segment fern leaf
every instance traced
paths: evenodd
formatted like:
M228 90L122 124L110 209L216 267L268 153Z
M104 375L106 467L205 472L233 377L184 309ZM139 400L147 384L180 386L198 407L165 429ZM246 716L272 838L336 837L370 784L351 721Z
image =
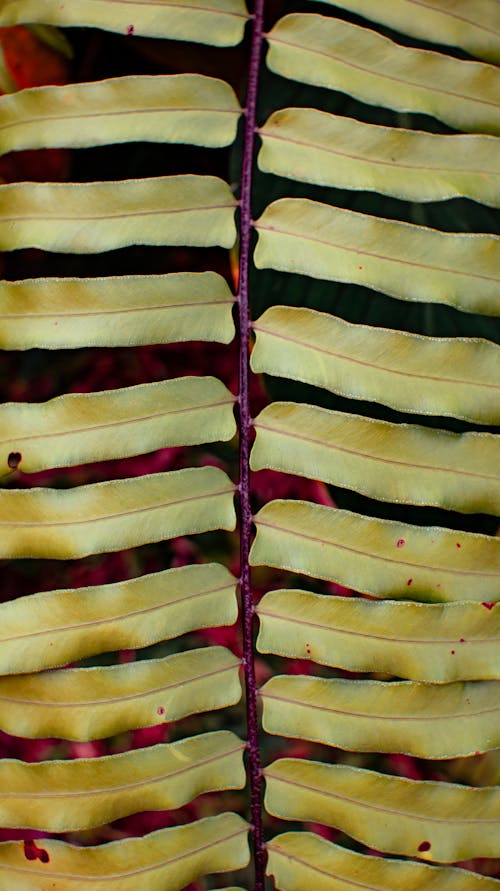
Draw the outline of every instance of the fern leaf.
M257 160L262 171L298 181L344 189L372 191L410 201L434 201L462 196L496 207L500 204L500 173L496 140L492 137L477 135L444 135L378 126L308 108L286 108L274 112L258 132L263 142Z
M360 284L400 299L444 303L464 311L495 315L500 312L498 295L500 280L500 237L480 234L449 234L413 225L357 213L304 199L282 199L268 206L256 224L259 237L254 259L258 268L269 267L280 270L308 275L317 278Z
M108 481L64 490L51 489L11 490L0 491L0 526L2 530L0 557L41 557L59 559L71 559L137 546L154 541L221 528L232 530L236 524L233 503L234 485L223 471L213 467L203 467L148 475L129 479Z
M224 81L199 75L133 76L109 79L97 82L33 88L0 97L0 153L23 149L50 148L60 146L78 148L135 141L187 143L210 147L229 146L234 140L241 110L233 90Z
M157 831L140 838L129 838L93 847L83 847L56 840L45 840L39 845L27 842L5 842L0 845L0 890L5 891L14 887L20 891L40 891L42 883L57 891L137 891L137 887L147 887L149 891L178 891L201 876L211 872L224 872L244 867L248 862L249 856L246 838L248 826L237 814L224 813L182 826Z
M95 759L82 759L28 764L10 759L0 760L0 779L2 786L0 813L1 825L55 832L86 829L113 821L129 814L144 810L175 809L204 793L224 789L242 789L246 780L243 762L244 743L228 730L193 737L168 745L159 745Z
M368 104L387 106L398 111L412 111L434 116L455 129L496 135L500 134L500 74L494 66L476 62L458 60L435 52L401 46L374 31L337 19L314 14L290 14L279 20L267 36L269 47L266 63L274 73L302 82L345 92Z
M350 488L375 498L396 503L427 504L458 511L500 514L500 478L494 468L500 468L500 439L491 434L467 433L459 435L417 426L388 423L345 413L329 411L314 406L291 403L273 403L262 411L255 421L257 434L251 457L251 465L254 470L268 468L309 477L313 470L315 477L338 486Z
M472 6L468 0L453 0L453 3L430 0L393 0L388 4L381 4L375 7L361 0L335 0L335 5L359 14L367 18L421 39L427 41L460 47L474 56L496 63L500 63L500 14L496 0L475 0ZM331 0L322 0L328 4Z
M114 276L90 279L38 279L16 282L0 281L0 348L12 350L75 348L85 346L132 346L144 344L181 342L189 340L230 342L235 334L231 313L234 301L226 281L218 274L210 272L139 276Z
M485 602L500 600L500 539L484 535L451 530L443 527L424 528L389 520L382 520L307 502L276 500L265 505L256 516L257 536L250 556L251 564L275 566L340 583L376 597L419 599L425 601L471 600Z
M357 598L321 595L301 590L287 589L271 591L262 598L257 608L260 624L257 646L260 652L277 654L291 658L311 659L318 663L358 672L383 672L413 680L437 683L447 683L460 680L500 680L500 603L488 610L480 603L465 602L438 604L397 601L374 601Z
M49 591L18 598L0 606L0 673L5 675L39 671L100 653L128 648L140 648L202 628L233 624L237 618L236 580L221 564L200 564L171 569L118 583L73 589Z
M0 454L4 454L5 472L8 473L9 453L20 453L22 470L28 473L40 470L141 454L164 447L231 439L236 431L233 413L234 397L217 378L186 377L166 381L88 394L69 394L44 403L5 403L0 406Z
M274 877L277 888L283 891L301 891L308 887L313 887L319 891L343 891L350 886L361 887L367 883L379 891L419 891L424 888L428 891L498 891L500 883L494 879L451 867L435 867L408 861L389 860L374 856L366 856L327 841L316 834L304 832L289 832L277 836L267 846L269 855L268 874ZM418 857L424 857L427 840L423 838L424 848Z
M500 789L491 787L477 789L444 782L416 781L340 764L331 765L296 759L283 758L265 768L266 786L266 808L272 815L291 820L320 821L337 828L371 848L410 857L418 857L422 839L429 840L428 859L448 863L476 857L495 857L497 852L496 840L500 821Z
M99 253L134 244L151 245L186 245L203 247L219 245L230 249L237 237L234 222L235 202L229 186L217 177L182 175L113 182L81 183L25 183L0 186L0 249L9 250L30 247L65 253Z
M245 24L249 17L243 0L156 0L101 0L79 0L78 4L62 3L57 0L2 0L0 8L0 27L26 23L41 23L61 27L85 27L98 28L130 36L144 36L196 42L222 47L238 44L242 40Z
M52 736L83 741L110 736L123 731L178 720L188 715L234 705L242 697L238 674L240 663L230 651L222 647L207 647L176 654L168 657L114 666L59 670L0 678L0 729L31 738Z
M427 415L452 416L481 424L500 423L500 348L490 341L466 339L429 337L365 325L354 325L332 315L302 308L274 306L266 311L254 324L257 337L251 360L254 371L306 382L354 399L376 401L400 410Z
M319 677L275 675L260 690L263 706L263 726L269 733L320 742L350 751L369 752L396 752L436 760L470 755L496 748L500 745L500 708L498 704L499 681L481 681L436 685L406 681L385 682L370 680L327 679Z

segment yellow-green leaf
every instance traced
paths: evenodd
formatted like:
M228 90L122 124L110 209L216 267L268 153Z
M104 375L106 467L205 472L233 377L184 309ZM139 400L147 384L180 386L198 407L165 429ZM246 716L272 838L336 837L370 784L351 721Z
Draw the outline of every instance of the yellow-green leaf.
M404 424L395 424L303 404L287 403L273 403L265 408L255 420L256 438L251 455L251 465L254 470L266 468L322 480L337 486L345 487L384 501L434 506L471 513L488 513L500 515L500 436L472 432L460 434Z
M56 146L83 147L133 141L147 141L169 143L189 143L211 147L225 146L233 143L241 110L232 88L224 81L196 74L129 76L95 82L31 88L0 97L0 153L23 149L51 148Z
M500 600L500 538L452 530L442 527L421 527L394 521L368 517L347 511L297 500L275 500L265 505L255 517L257 535L250 554L251 564L273 566L340 583L376 597L392 599L411 599L427 601L482 601L491 607L491 601Z
M186 245L200 247L216 246L231 247L236 237L234 220L235 200L229 187L223 180L210 176L182 175L112 182L78 183L19 183L0 186L0 250L11 250L29 247L64 253L99 253L131 245Z
M0 472L9 473L8 459L11 452L22 456L18 462L23 471L29 473L50 468L125 457L144 453L165 447L230 440L236 431L233 410L234 397L217 378L192 376L94 393L68 394L43 403L5 403L0 406Z
M306 382L350 398L377 401L399 410L421 414L450 416L485 424L500 424L500 347L486 340L429 337L381 328L352 324L329 314L302 308L275 306L266 311L254 324L257 338L250 362L254 371Z
M242 40L245 24L249 17L243 0L151 0L80 0L76 3L62 3L57 0L2 0L0 7L0 26L8 26L30 23L42 23L60 27L84 27L97 28L130 36L143 36L197 42L217 46L230 46L238 44Z
M219 564L200 564L171 569L112 584L37 593L15 599L0 605L0 674L35 672L103 652L143 647L202 628L233 624L237 620L236 581L226 568Z
M329 679L306 676L274 676L260 690L263 707L263 727L271 734L320 742L349 751L366 752L396 752L429 759L447 759L491 750L500 746L500 681L478 681L440 685L402 681L385 682L370 680Z
M454 862L476 857L496 857L498 852L497 840L500 827L500 787L471 788L447 782L417 781L341 764L330 765L298 759L285 758L276 761L264 770L266 781L266 809L271 815L290 820L320 822L337 828L371 848L390 853L442 862ZM425 852L418 849L424 839L429 845Z
M315 834L304 832L289 832L275 837L267 846L269 858L266 872L274 877L276 887L282 891L303 891L307 888L313 888L317 891L344 891L351 888L366 888L375 891L431 891L498 891L499 884L497 880L466 870L449 867L437 867L410 861L403 861L359 854L345 847L334 844Z
M359 598L324 595L292 589L270 591L261 600L257 608L260 624L257 647L260 652L277 654L293 658L311 659L318 663L351 671L366 672L384 672L404 678L437 683L447 683L458 680L500 679L500 603L489 609L478 603L425 604L421 603L367 600Z
M225 280L214 272L174 273L163 275L69 279L65 278L41 279L14 282L0 281L0 349L21 350L34 348L61 349L88 346L128 346L189 341L214 341L229 343L235 334L232 316L233 297Z
M175 721L188 715L233 705L240 700L239 661L229 650L222 647L206 647L201 649L191 650L160 659L146 660L107 667L65 669L0 678L0 728L8 733L31 738L52 736L83 741L106 737L127 730Z
M462 311L500 315L500 238L490 234L449 233L397 221L380 218L304 199L284 198L269 205L255 225L259 235L255 256L256 266L307 275L315 278L360 284L403 300L449 304Z
M43 860L26 858L23 841L3 842L0 846L0 891L39 891L42 887L51 891L138 891L139 887L151 891L178 891L205 874L212 872L225 872L245 867L249 859L247 839L248 826L237 814L224 813L181 826L159 830L141 837L121 839L104 845L92 846L72 845L62 841L51 839L38 840L37 848L43 852Z
M42 557L54 559L74 559L90 555L129 548L164 539L216 529L233 530L236 522L233 504L234 485L223 471L213 466L146 475L128 479L109 481L67 489L0 490L0 557Z
M0 816L4 826L59 832L85 829L111 822L132 813L147 810L170 810L180 807L203 793L225 789L241 789L246 781L243 759L245 744L231 732L219 731L189 738L169 745L165 744L96 758L30 763L9 759L0 760L0 780L2 791L0 802Z
M500 62L500 11L497 0L474 0L472 5L469 0L447 0L440 2L433 0L393 0L378 5L367 4L365 0L335 0L335 5L351 11L404 33L427 41L460 47L475 56L494 62ZM330 4L332 0L322 0Z
M402 46L368 28L363 28L340 19L313 14L297 14L286 15L277 22L267 36L269 47L266 64L273 72L294 80L347 93L368 104L386 106L395 110L419 112L436 117L457 130L496 134L500 133L500 74L494 66L478 62L461 60L435 52Z
M478 135L444 135L378 126L308 108L286 108L274 112L259 132L263 142L257 161L261 170L292 179L320 185L348 189L373 191L411 201L433 201L462 196L493 206L500 205L500 168L497 143L494 137Z

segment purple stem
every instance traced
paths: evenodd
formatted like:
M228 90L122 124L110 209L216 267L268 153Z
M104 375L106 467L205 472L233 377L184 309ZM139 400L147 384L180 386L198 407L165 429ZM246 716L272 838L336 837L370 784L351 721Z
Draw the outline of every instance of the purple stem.
M257 689L255 673L253 642L253 620L254 616L249 559L252 519L250 502L249 463L250 435L252 426L249 397L249 341L250 333L249 288L250 245L252 229L252 214L251 207L257 96L262 42L264 0L255 0L248 80L242 170L240 214L239 311L239 404L240 428L240 551L243 639L247 720L251 817L253 830L253 841L255 880L254 891L265 891L265 854L262 818L261 775L257 710Z

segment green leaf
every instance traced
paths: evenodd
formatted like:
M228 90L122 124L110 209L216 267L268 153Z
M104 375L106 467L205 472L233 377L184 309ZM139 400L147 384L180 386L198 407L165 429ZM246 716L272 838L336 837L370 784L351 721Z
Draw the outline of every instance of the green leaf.
M433 116L458 130L495 134L500 133L500 74L494 66L478 62L464 61L435 52L402 46L371 30L338 19L312 14L290 14L278 21L267 36L269 47L266 64L274 72L284 77L333 90L340 90L368 104L385 106L398 111L418 112Z
M329 314L301 308L275 306L267 309L254 325L256 344L250 361L253 371L306 382L350 398L376 401L399 410L427 415L451 416L483 424L500 422L500 347L486 340L429 337L365 325L355 325Z
M83 147L137 141L192 144L213 147L230 145L234 140L241 110L234 92L224 81L196 74L137 76L120 77L96 82L32 88L0 97L0 153L23 149L51 148L56 146Z
M463 311L496 315L500 314L500 237L486 234L451 233L354 212L305 199L284 198L270 204L255 225L259 235L255 256L257 268L269 268L311 276L315 278L359 284L403 300L444 303Z
M322 480L331 484L355 490L376 499L398 503L425 504L463 512L500 514L500 438L494 435L471 432L459 434L404 424L394 424L341 412L327 410L310 405L279 402L267 406L255 420L256 438L251 455L251 467L255 470L266 468Z
M219 178L209 176L182 175L110 182L78 183L19 183L0 186L0 250L12 250L29 247L64 253L100 253L131 245L186 245L198 247L219 246L230 248L237 238L234 220L235 201L229 186Z
M283 891L302 891L306 888L313 888L317 891L345 891L349 887L371 888L381 891L423 891L479 891L498 891L499 883L494 879L466 870L449 867L438 867L407 861L390 860L377 856L366 856L327 841L316 834L304 832L288 832L275 837L267 846L269 858L267 872L274 877L277 888Z
M265 505L255 517L257 533L250 555L250 564L273 566L340 583L376 597L392 599L410 599L441 602L466 600L488 602L500 599L500 538L437 527L420 527L389 520L368 517L347 511L302 501L276 500Z
M127 35L151 37L197 42L221 47L237 45L242 39L246 22L249 17L243 0L160 0L111 0L78 0L78 3L61 3L57 0L3 0L0 9L0 26L8 26L30 23L42 23L60 27L83 27L98 28Z
M246 781L243 759L245 744L231 732L220 731L192 737L169 745L165 744L96 758L29 763L8 759L0 759L0 779L2 790L0 813L3 825L55 832L86 829L116 820L129 814L147 810L172 810L185 804L204 793L224 789L242 789Z
M429 842L429 849L423 858L440 862L454 862L476 857L496 857L500 817L500 788L488 787L477 789L446 782L418 781L383 774L342 764L329 765L299 759L283 758L263 770L266 780L266 808L269 814L290 820L321 822L341 830L369 847L382 851L412 857L421 857L419 846L424 838Z
M445 759L476 754L500 747L500 714L499 697L500 683L496 681L478 681L436 685L406 681L346 680L304 676L274 676L260 690L263 707L263 727L270 734L321 742L330 746L356 752L397 752L428 759Z
M0 281L0 348L12 350L73 348L85 346L128 346L189 341L213 341L229 343L235 335L232 314L234 299L225 280L214 272L189 273L78 279L74 278L38 279L16 282Z
M202 628L233 624L237 620L236 579L220 564L200 564L171 569L112 584L44 592L17 598L0 606L0 674L12 674L38 671L104 652L143 647Z
M0 843L0 891L39 891L42 887L57 891L136 891L140 887L153 891L178 891L208 872L224 872L242 868L248 864L249 854L246 838L248 826L237 814L225 813L184 825L156 831L142 837L121 839L104 845L90 846L72 845L62 841L44 838L37 847L45 851L44 860L26 858L22 841Z
M136 547L150 542L217 529L234 530L235 524L233 501L234 485L223 471L214 467L202 467L148 475L127 479L109 481L67 489L0 490L0 526L1 530L0 557L41 557L55 559L74 559L90 555Z
M307 108L286 108L274 112L259 132L263 142L258 157L259 168L263 171L291 179L329 187L371 191L410 201L434 201L463 196L495 207L500 205L500 165L498 159L498 148L495 138L481 135L443 135L371 125L351 118L338 116Z
M363 0L335 0L335 5L353 12L407 34L427 41L460 47L471 54L493 62L500 62L500 18L497 0L474 0L473 5L467 0L440 3L435 0L396 0L375 6L369 5ZM330 4L332 0L322 0Z
M261 600L257 608L260 624L257 646L259 652L273 653L292 658L311 659L318 663L350 671L387 673L412 680L442 683L460 680L500 679L500 603L489 610L481 604L462 602L447 604L425 604L421 603L367 600L359 598L324 595L293 589L269 591Z
M106 667L65 669L0 678L0 728L8 733L33 738L53 736L66 739L84 741L107 737L124 731L178 720L188 715L226 707L239 701L241 694L239 679L240 662L230 651L222 647L206 647L184 652L160 659L147 660Z
M45 469L120 458L144 453L169 446L189 445L231 439L237 431L233 414L234 397L217 378L193 376L94 393L64 395L43 403L5 403L0 406L0 472L9 473L8 456L12 452L21 454L21 469L28 473Z

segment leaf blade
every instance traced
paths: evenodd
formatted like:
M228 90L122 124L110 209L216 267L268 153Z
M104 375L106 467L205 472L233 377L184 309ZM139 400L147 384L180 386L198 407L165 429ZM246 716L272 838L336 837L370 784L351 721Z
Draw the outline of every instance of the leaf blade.
M189 445L231 439L236 431L233 413L234 397L218 379L211 377L186 377L94 393L64 395L43 403L5 403L0 405L0 453L5 473L9 473L8 456L12 452L21 454L20 466L23 472L30 473L46 469L137 455L169 446Z
M498 882L494 879L466 870L449 867L435 867L408 861L389 860L381 857L363 855L327 841L316 834L304 832L288 832L275 837L267 846L269 854L268 875L275 875L276 885L282 891L300 891L304 888L313 887L320 891L345 891L346 887L359 885L363 879L375 884L376 891L398 891L403 887L409 891L417 891L424 886L434 891L497 891Z
M104 756L99 758L29 763L7 759L0 760L0 773L3 790L0 811L5 826L55 832L62 832L86 829L108 823L127 815L145 810L173 810L191 801L201 794L228 789L241 789L245 784L243 757L245 743L229 731L215 731L175 742Z
M257 607L260 625L257 646L258 652L273 653L291 658L312 659L316 662L349 671L368 672L386 672L401 678L436 683L447 683L460 680L500 680L500 656L498 642L500 635L500 605L488 611L481 604L469 602L441 604L395 601L374 601L357 598L323 595L291 588L266 593Z
M314 14L289 14L278 21L267 36L269 47L266 64L272 71L285 77L347 93L368 104L386 106L395 110L419 112L436 117L456 129L472 132L496 134L500 133L499 75L495 67L484 63L460 60L434 52L402 46L371 30L337 19Z
M136 276L114 276L92 279L52 278L0 283L0 347L11 350L76 348L84 346L129 346L179 342L194 340L228 343L234 338L234 324L232 318L233 297L225 280L214 272Z
M1 557L39 557L55 559L75 559L93 554L136 547L149 542L221 528L231 530L236 526L233 502L234 485L224 472L212 466L174 471L63 489L0 490L0 527L2 531Z
M139 141L187 143L215 148L230 145L234 140L241 110L232 88L224 81L201 75L181 75L128 76L72 85L35 87L0 97L0 153L28 149L63 147L83 148L92 146Z
M76 183L19 183L0 186L0 249L13 250L29 247L64 253L99 253L135 244L161 246L166 244L205 247L218 245L229 249L234 243L236 235L234 221L235 200L227 183L215 177L185 174L114 182Z
M4 0L0 14L0 25L5 26L30 23L40 23L61 27L84 27L97 28L123 34L198 42L218 46L233 46L241 41L248 14L243 0L202 0L198 2L191 0L162 0L161 5L151 0L124 0L111 0L80 0L77 7L71 4L61 4L54 0Z
M329 765L300 759L282 758L263 770L266 780L266 808L271 815L291 820L318 821L337 828L371 848L393 854L423 858L438 862L451 863L477 857L496 857L495 837L500 819L500 790L494 787L475 788L444 782L412 780L342 764ZM421 852L419 846L424 838L429 844L428 852Z
M276 500L265 505L255 517L257 533L250 555L251 565L269 565L337 582L376 597L391 599L412 599L433 602L460 601L481 601L491 607L490 601L500 599L500 539L486 535L460 532L441 527L419 527L390 520L382 520L308 502Z
M308 309L275 306L265 311L254 324L256 344L251 357L251 370L306 382L351 398L380 402L400 410L427 415L450 416L483 424L500 422L500 388L497 383L500 365L500 351L497 345L485 340L462 340L458 338L435 338L361 325L354 325L334 316Z
M500 303L498 296L500 257L500 238L494 235L447 233L421 226L381 218L334 207L307 199L284 198L270 204L255 224L259 237L255 253L255 262L258 268L270 268L307 275L315 278L360 284L402 300L444 303L463 311L495 315L500 314Z
M43 840L43 849L48 855L48 861L41 864L36 860L30 862L25 858L22 842L3 842L0 848L0 888L5 889L15 886L21 891L38 891L41 881L51 880L51 887L58 891L102 891L108 888L136 891L138 879L142 881L146 877L150 891L162 891L166 887L176 891L209 872L224 872L245 867L249 858L246 836L248 827L241 817L232 813L224 813L217 816L205 818L183 826L160 830L138 838L129 838L93 847L82 847L51 839Z
M0 677L0 726L8 733L15 733L29 738L54 737L84 741L107 737L126 730L157 725L163 721L172 722L186 716L235 704L242 697L239 676L240 662L228 649L216 646L182 652L168 657L100 668L63 669L28 675Z
M288 108L275 111L258 132L263 142L258 157L259 170L280 176L324 186L371 191L412 201L433 201L462 196L493 206L500 205L500 181L495 138L481 135L441 135L369 124L353 119L304 108Z
M499 681L482 681L436 685L406 681L385 682L369 680L328 679L308 676L274 676L259 690L263 705L263 727L270 734L309 740L355 752L394 752L436 760L470 755L498 748L500 736L500 709L498 705Z
M123 582L73 589L49 591L18 598L0 605L0 674L20 674L39 671L61 665L99 653L140 648L202 628L234 624L237 618L236 580L221 564L195 564L141 576Z
M291 402L279 402L266 406L255 420L256 436L251 455L252 470L269 469L310 477L353 490L383 501L437 506L446 509L474 513L500 514L500 477L495 470L500 464L500 439L491 434L470 433L458 434L405 424L395 424Z

